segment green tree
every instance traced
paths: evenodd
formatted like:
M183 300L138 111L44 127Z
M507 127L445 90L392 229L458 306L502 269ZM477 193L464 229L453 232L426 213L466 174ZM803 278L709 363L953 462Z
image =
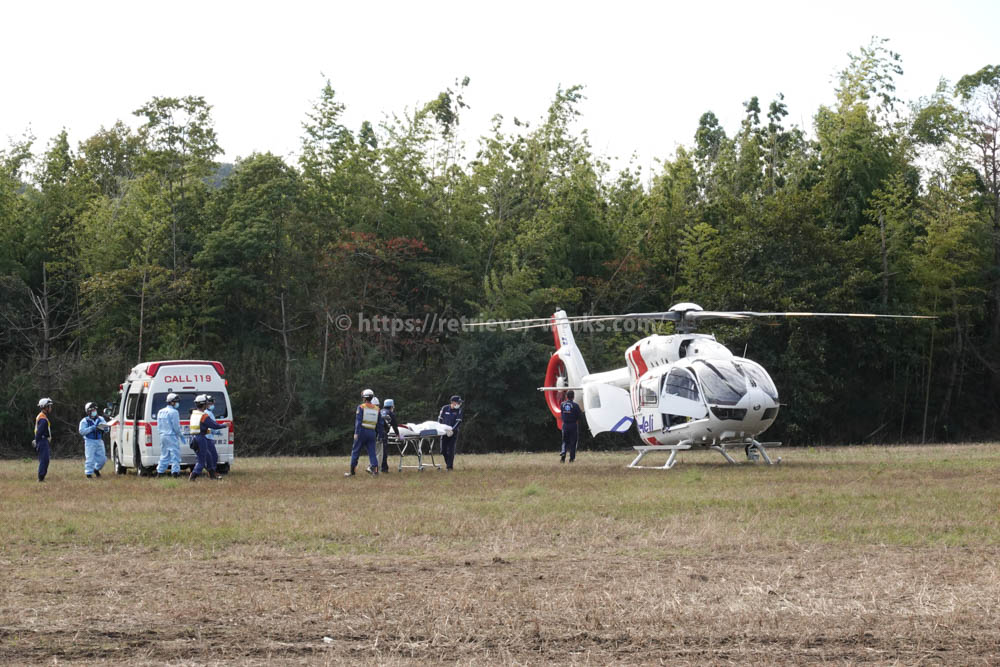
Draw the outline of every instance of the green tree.
M134 115L144 118L146 122L139 128L139 136L143 144L143 151L139 163L142 170L157 175L171 212L171 268L177 272L179 259L195 250L190 240L185 244L183 236L198 227L197 213L200 202L204 200L205 180L215 167L214 158L223 151L217 143L211 115L211 108L201 96L186 96L181 98L167 97L156 97L135 111Z

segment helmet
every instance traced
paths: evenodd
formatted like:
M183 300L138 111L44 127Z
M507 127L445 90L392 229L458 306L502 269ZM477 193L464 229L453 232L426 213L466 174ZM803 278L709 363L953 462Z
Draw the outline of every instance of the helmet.
M92 410L97 410L98 407L96 403L92 402L88 402L85 406L85 412L89 412Z
M451 402L455 402L460 404L463 402L461 397L458 395L453 395L450 400Z
M196 406L200 406L207 403L207 398L205 394L200 394L195 397L194 402Z
M51 398L41 398L38 402L38 407L43 409L46 407L52 406L54 403Z
M210 394L206 394L206 399L208 404L214 404L215 400L214 401L214 396Z
M370 399L374 397L374 392L370 389L366 389L362 391L362 397L368 399Z
M394 407L394 400L390 398L387 398L384 403L384 408L389 408Z
M172 392L167 395L166 399L166 403L169 404L177 402L179 399L178 395Z
M373 397L371 401L373 405L377 407L380 406L380 403L378 398L377 397Z

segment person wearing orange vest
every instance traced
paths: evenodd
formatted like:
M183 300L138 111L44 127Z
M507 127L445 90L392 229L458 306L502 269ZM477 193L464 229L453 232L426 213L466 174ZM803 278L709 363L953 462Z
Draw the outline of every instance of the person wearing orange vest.
M216 471L214 462L218 460L218 456L215 450L214 440L208 436L210 430L225 428L216 422L207 410L208 399L203 393L194 398L195 409L192 411L189 422L189 429L192 436L190 446L197 454L197 462L190 475L189 480L193 481L197 479L203 469L208 468L209 478L217 480L221 478Z
M361 447L365 446L367 450L370 464L366 471L372 475L378 475L378 461L376 453L376 433L381 430L382 418L378 407L373 404L374 391L367 389L362 392L363 401L357 408L356 415L353 445L349 472L345 473L346 477L354 476L356 467L360 456Z
M38 482L44 482L46 477L50 459L51 426L49 417L54 403L51 398L41 398L38 403L40 411L36 417L35 426L35 433L33 443L38 455Z

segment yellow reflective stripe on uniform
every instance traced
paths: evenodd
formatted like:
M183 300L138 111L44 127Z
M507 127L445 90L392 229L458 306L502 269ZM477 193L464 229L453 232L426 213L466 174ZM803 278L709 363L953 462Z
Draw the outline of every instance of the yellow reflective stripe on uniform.
M191 414L189 426L189 431L191 435L200 434L201 422L206 413L199 410L194 410Z
M367 404L362 404L361 407L363 411L362 416L362 427L369 429L375 429L377 424L378 410L373 405Z
M46 421L46 437L51 438L51 424L48 420L48 416L44 412L40 412L36 417L35 426L35 432L37 433L38 424L40 420L45 419Z

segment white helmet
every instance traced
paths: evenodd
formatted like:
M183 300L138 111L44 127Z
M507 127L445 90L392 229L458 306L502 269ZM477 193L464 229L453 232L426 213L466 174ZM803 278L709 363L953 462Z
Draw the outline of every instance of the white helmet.
M53 400L50 398L41 398L38 402L38 406L41 410L54 404Z
M196 406L203 405L207 403L207 398L205 394L200 394L195 397L194 402Z
M179 396L175 393L172 392L167 395L166 399L166 403L169 404L179 401Z
M84 410L88 413L92 410L97 410L98 408L97 404L93 402L88 402L85 406Z
M377 407L380 406L380 403L378 398L377 397L373 397L371 400L372 404Z
M362 397L369 400L374 397L374 392L370 389L366 389L362 391Z

